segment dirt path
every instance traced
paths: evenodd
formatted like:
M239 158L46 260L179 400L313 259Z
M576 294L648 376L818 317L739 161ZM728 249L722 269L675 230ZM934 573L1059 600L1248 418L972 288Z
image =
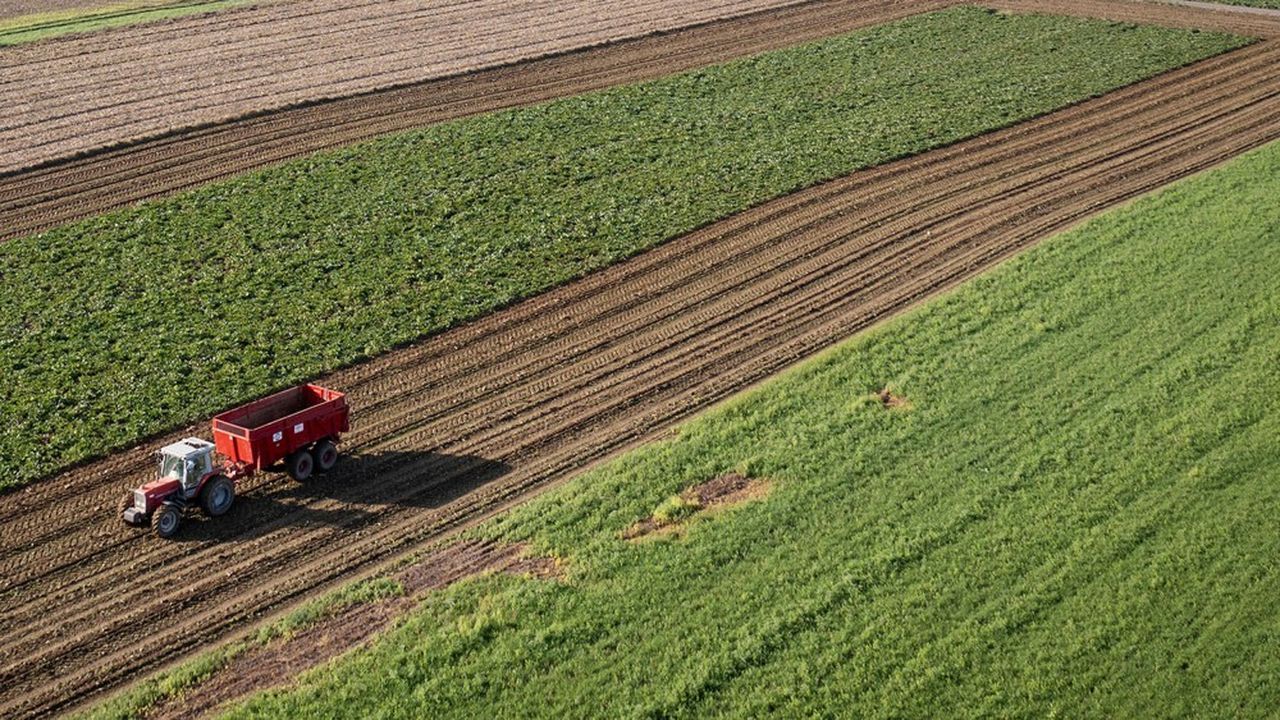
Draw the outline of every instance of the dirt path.
M273 474L253 481L232 513L217 522L188 524L177 542L163 542L121 526L112 510L122 491L150 471L150 447L135 449L0 498L0 564L0 717L44 715L69 708L198 647L206 646L335 581L347 579L577 473L590 464L666 432L672 424L879 320L956 283L1081 218L1280 136L1280 44L1267 42L1202 62L1015 127L828 183L755 208L576 282L432 339L321 380L349 392L355 412L345 460L329 476L301 486Z
M404 588L405 595L357 605L344 609L300 630L294 635L250 648L204 680L153 707L143 715L148 720L187 720L215 715L227 703L263 690L287 684L296 676L360 645L410 611L427 594L468 578L487 573L500 573L549 580L562 578L561 570L553 558L528 555L525 546L471 540L448 545L431 553L415 564L393 576Z
M35 170L0 176L0 240L21 236L138 201L171 193L277 162L401 130L508 107L529 104L626 83L641 81L885 22L952 4L949 0L864 0L855 3L825 2L773 11L686 30L372 94L292 109L156 139Z
M603 8L597 0L309 0L242 8L25 45L0 50L0 172L11 172L121 143L326 98L342 97L699 24L789 4L797 0L630 0Z

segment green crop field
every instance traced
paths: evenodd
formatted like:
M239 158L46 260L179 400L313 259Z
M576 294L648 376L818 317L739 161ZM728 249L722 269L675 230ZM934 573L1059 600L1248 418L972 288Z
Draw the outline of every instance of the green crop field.
M1216 2L1237 5L1264 8L1271 8L1280 9L1280 0L1213 0Z
M741 209L821 180L996 128L1238 46L1246 40L1228 36L1059 17L1009 15L962 7L670 78L445 124L309 158L0 246L0 487L13 486L452 325L591 271Z
M356 706L365 717L1171 717L1272 717L1280 703L1280 442L1280 144L1275 144L1058 236L946 296L857 338L684 426L675 438L633 452L479 528L477 533L520 542L563 559L565 583L489 576L438 593L375 645L303 676L297 689L259 696L231 717L335 717ZM683 488L734 470L774 481L771 496L709 517L694 516L683 536L630 544L618 535ZM875 395L887 385L909 404L887 410Z
M142 23L200 13L222 10L251 3L256 0L175 0L167 2L160 0L132 0L128 2L105 3L101 6L34 14L0 20L0 47L36 41L73 33L87 32Z

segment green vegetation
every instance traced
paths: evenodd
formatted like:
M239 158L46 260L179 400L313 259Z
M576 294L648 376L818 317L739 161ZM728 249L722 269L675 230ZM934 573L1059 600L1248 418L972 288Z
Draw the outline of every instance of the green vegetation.
M566 584L484 578L441 591L370 648L306 675L299 689L259 696L231 717L334 717L355 706L368 717L1134 717L1268 717L1280 706L1280 593L1280 445L1280 162L1278 143L1049 241L941 299L876 329L684 426L676 438L631 453L481 527L478 532L567 558L573 571ZM744 467L776 481L770 497L723 514L694 517L683 537L632 545L618 535L674 491ZM889 383L912 403L890 411L867 398Z
M143 716L146 710L182 693L211 676L245 651L291 635L324 619L356 605L375 602L404 594L403 586L391 578L376 578L351 584L311 601L280 619L260 629L255 636L203 654L147 679L126 691L77 715L77 720L126 720Z
M57 11L0 19L0 47L21 44L68 34L86 32L232 8L261 0L209 0L195 1L133 0L126 2L117 2L100 6Z
M596 269L736 211L814 182L996 128L1239 45L1242 38L1068 18L1009 15L959 8L661 80L441 125L319 155L0 246L0 483L12 486L447 327Z
M1280 0L1212 0L1216 2L1237 5L1264 8L1269 8L1280 9Z
M701 505L695 500L688 499L678 494L670 497L659 505L654 511L652 515L653 520L659 525L668 525L690 517L700 509Z

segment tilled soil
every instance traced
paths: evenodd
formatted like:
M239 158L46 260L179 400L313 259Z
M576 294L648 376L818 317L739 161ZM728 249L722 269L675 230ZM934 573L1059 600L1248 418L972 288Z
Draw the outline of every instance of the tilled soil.
M162 196L292 158L397 131L509 107L530 104L665 75L854 30L954 4L951 0L860 0L856 2L826 1L773 10L693 28L364 95L282 110L167 136L15 173L0 173L0 240L22 236L139 201Z
M76 157L57 156L43 164L22 162L23 170L0 171L0 241L26 235L147 199L155 198L324 149L338 147L385 134L475 114L554 99L624 83L640 81L959 4L959 0L818 0L613 44L359 95L317 102L129 142L119 147L100 147ZM1280 37L1280 14L1261 18L1229 10L1218 12L1163 4L1106 0L993 0L987 5L1008 10L1067 13L1173 26L1210 28L1260 37ZM127 139L122 135L109 137L111 144Z
M578 281L384 357L319 380L349 393L353 414L344 460L327 476L301 486L273 473L245 483L235 509L214 523L192 519L172 542L121 526L113 510L120 493L150 474L152 445L123 453L0 497L0 564L0 717L42 716L74 706L182 654L221 639L304 596L379 565L577 473L583 468L667 431L674 423L824 347L990 267L1006 256L1107 207L1280 137L1280 43L1262 42L988 135L849 176L761 205Z
M595 0L308 0L248 7L18 46L0 51L0 172L10 172L115 144L325 98L342 97L694 25L788 4L796 0L632 0L604 5Z

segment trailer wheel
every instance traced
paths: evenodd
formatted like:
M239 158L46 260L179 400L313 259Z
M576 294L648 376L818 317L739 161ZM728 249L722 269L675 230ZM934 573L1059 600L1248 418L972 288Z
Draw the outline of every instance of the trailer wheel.
M221 474L209 479L201 491L200 500L201 506L206 515L210 517L217 517L226 513L230 508L235 498L235 492L234 485L230 479Z
M336 445L330 440L324 440L316 444L311 453L314 459L316 468L322 472L328 471L336 464L338 457L338 451Z
M177 507L166 503L160 505L153 513L151 519L151 527L154 534L161 538L169 538L175 535L181 523L181 514Z
M289 456L287 464L287 470L289 475L295 480L301 482L306 480L311 476L314 466L314 461L309 451L302 449Z

